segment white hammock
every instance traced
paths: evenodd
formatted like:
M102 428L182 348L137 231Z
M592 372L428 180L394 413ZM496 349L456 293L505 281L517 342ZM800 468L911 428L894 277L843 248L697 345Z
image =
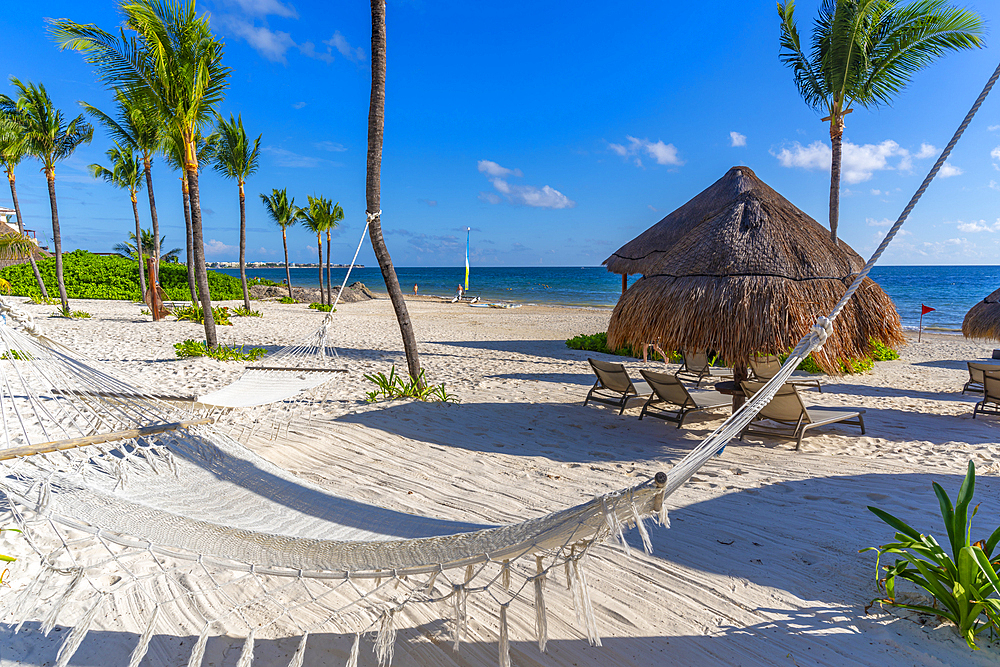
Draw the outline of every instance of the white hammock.
M275 403L295 398L326 383L347 370L342 367L330 367L327 363L338 358L336 350L327 346L330 328L333 322L333 314L346 286L367 233L370 220L366 224L354 256L329 313L325 317L321 326L305 344L284 347L264 358L261 365L248 367L236 381L213 392L196 397L196 403L214 408L251 408Z
M18 591L1 597L0 619L39 619L45 634L58 622L73 626L57 656L56 667L65 667L109 597L129 596L130 609L144 627L128 665L138 667L161 616L202 627L187 664L200 666L209 635L243 622L246 638L238 666L251 665L255 636L291 623L302 636L289 667L301 667L310 631L328 628L357 633L348 664L356 666L361 633L375 632L375 651L381 663L391 662L397 613L408 606L450 600L455 646L465 634L468 595L486 596L495 602L499 618L499 664L508 667L507 608L515 598L533 597L539 648L545 650L547 627L544 591L548 580L564 569L587 638L600 644L582 565L592 545L612 535L624 543L623 527L637 526L647 549L651 548L643 519L653 515L666 525L666 498L734 437L772 397L802 360L825 341L835 319L889 243L945 160L999 75L999 66L975 105L874 255L834 309L797 345L780 371L744 406L670 470L646 482L546 516L507 526L474 526L409 515L336 497L277 468L191 415L76 358L40 335L29 315L0 298L0 414L0 526L18 525L41 571Z

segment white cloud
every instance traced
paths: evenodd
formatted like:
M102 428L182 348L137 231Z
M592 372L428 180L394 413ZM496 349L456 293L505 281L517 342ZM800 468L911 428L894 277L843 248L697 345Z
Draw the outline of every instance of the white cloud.
M242 14L263 17L270 15L275 15L280 17L297 19L298 15L294 7L286 5L277 0L223 0L224 6L237 8Z
M301 168L314 168L326 164L333 164L330 160L303 155L278 147L271 145L263 147L262 151L273 156L278 167Z
M746 136L740 133L735 131L730 132L731 147L746 147Z
M334 61L334 57L332 51L329 47L324 51L317 51L314 43L309 40L298 45L298 48L301 54L307 57L323 61L329 64Z
M320 149L332 152L343 152L348 149L341 144L336 142L326 141L322 141L315 144L316 147Z
M874 196L879 196L883 194L881 190L877 189L871 189L870 193Z
M231 33L244 40L261 55L268 60L274 62L287 63L285 55L288 49L297 46L289 33L281 31L275 31L263 26L255 26L250 21L230 15L223 15L220 19L221 26Z
M994 180L990 180L989 184L989 188L992 189L996 190L1000 190L1000 184L999 184Z
M654 212L658 212L658 209L652 205L651 204L647 206L650 210Z
M215 239L210 239L205 245L205 252L206 256L217 257L221 256L228 257L239 251L237 246L228 245Z
M870 179L876 171L899 169L905 171L912 168L912 158L926 158L936 153L936 148L927 144L922 144L920 149L916 154L912 154L894 141L887 140L880 143L859 145L844 141L842 147L842 176L847 183L859 183ZM815 141L806 147L795 141L776 153L772 152L782 166L790 168L801 168L811 170L829 170L832 159L831 147L822 141ZM899 158L898 162L894 165L889 162L893 158Z
M560 192L547 185L540 188L535 186L512 184L505 179L510 176L521 177L523 173L518 169L509 169L489 160L480 160L477 164L479 172L486 175L496 191L513 204L542 208L559 209L575 207L576 203ZM503 200L497 193L480 192L479 198L492 204L496 204Z
M307 104L306 102L302 101L292 104L293 108L298 110L304 108Z
M942 178L947 178L964 174L962 169L953 165L949 162L945 162L942 166L937 175Z
M354 62L363 62L366 58L365 52L361 47L355 48L351 46L339 31L335 31L334 35L328 40L324 40L324 44L336 49L344 57Z
M976 233L987 232L991 233L1000 232L1000 218L996 222L991 225L984 220L966 222L958 221L955 222L959 231L967 233Z
M634 161L637 166L642 167L642 160L635 156L642 154L646 155L654 160L657 164L677 166L683 165L684 161L679 158L678 149L672 144L665 144L661 139L654 143L647 139L640 139L627 135L628 146L617 144L609 143L608 148L623 158L634 157Z
M990 153L990 155L993 160L1000 161L1000 146L996 146ZM994 163L994 167L1000 168Z
M878 220L871 218L866 218L866 225L874 227L891 227L894 222L886 218Z
M998 125L992 125L988 126L988 130L991 131L995 131L1000 130L1000 124L996 124Z
M489 160L480 160L477 164L479 173L484 173L490 176L504 178L502 177L513 176L519 177L523 176L522 172L517 169L508 169L501 166L497 163Z

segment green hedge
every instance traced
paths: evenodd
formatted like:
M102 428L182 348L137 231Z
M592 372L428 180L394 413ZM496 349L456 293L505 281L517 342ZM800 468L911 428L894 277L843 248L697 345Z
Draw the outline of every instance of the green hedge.
M98 256L83 250L78 250L63 255L64 279L68 296L72 299L92 299L141 300L138 265L136 261L117 256ZM160 263L160 283L168 300L187 301L191 298L187 282L187 270L184 264ZM0 270L0 276L10 282L14 295L23 296L37 295L38 290L30 264L24 263ZM208 275L210 292L213 300L227 300L242 299L241 281L236 277L210 271ZM58 295L58 287L55 273L55 258L48 258L37 262L43 280L50 295Z

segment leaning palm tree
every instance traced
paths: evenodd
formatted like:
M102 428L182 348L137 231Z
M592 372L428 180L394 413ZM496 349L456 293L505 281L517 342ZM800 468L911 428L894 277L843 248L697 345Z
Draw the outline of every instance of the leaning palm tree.
M24 236L25 230L16 190L14 170L18 165L29 153L28 143L18 124L18 113L0 114L0 164L8 177L19 233ZM35 259L35 252L29 252L26 256L32 268L41 296L48 298L48 293L37 266Z
M243 127L241 115L236 117L231 116L228 122L220 116L217 123L217 131L219 138L215 145L213 156L215 170L227 178L237 180L239 192L240 218L239 265L245 309L251 310L247 283L245 257L246 251L246 219L244 186L246 178L255 173L258 169L261 134L251 143Z
M344 212L338 201L333 207L325 228L327 245L327 259L326 263L327 269L327 303L333 305L331 271L331 232L334 228L338 227L340 222L344 219Z
M394 268L382 234L380 214L380 176L384 122L386 58L385 1L381 0L371 0L372 24L372 81L368 125L368 140L366 178L366 200L369 223L369 234L395 313L400 328L409 374L416 383L421 384L420 367L414 332Z
M332 202L324 197L318 197L308 196L308 208L303 210L304 225L312 232L316 234L317 239L320 303L326 303L323 279L322 238L322 233L327 230L332 214Z
M136 245L136 236L134 232L129 232L128 241L118 243L112 248L116 253L125 258L134 259L139 256L140 252L144 256L152 256L156 247L160 247L162 252L160 259L163 262L177 262L181 248L175 248L168 251L162 251L162 249L166 244L166 236L161 237L158 244L154 241L154 237L150 229L141 229L141 246Z
M111 165L110 169L98 164L91 164L89 168L93 177L102 179L116 188L128 191L133 210L136 233L134 238L141 237L141 230L137 202L137 192L142 188L143 168L139 159L131 148L123 149L117 142L114 148L110 149L105 153ZM141 294L144 299L147 292L143 254L139 252L136 258L138 262ZM150 282L153 283L153 276L150 276Z
M168 131L177 131L184 146L184 172L188 182L196 279L203 310L206 341L209 347L216 348L218 343L215 323L212 313L205 258L199 185L199 165L195 140L197 132L214 118L216 107L224 98L230 70L222 65L223 43L211 32L207 15L198 16L194 0L124 0L120 7L124 19L120 37L96 27L65 20L51 20L53 36L61 46L83 52L87 61L96 68L100 77L109 87L127 90L141 90L153 104ZM126 35L125 29L135 34Z
M148 196L154 238L159 239L158 217L151 174L152 159L155 153L160 150L163 140L163 125L157 114L156 107L140 88L132 88L128 90L115 90L115 101L117 108L117 119L91 105L81 101L84 110L103 125L115 143L124 148L130 148L141 155ZM160 249L157 245L153 253L159 262Z
M186 227L186 260L187 278L192 304L199 303L196 287L193 234L191 222L190 201L187 177L183 176L184 152L184 144L178 132L170 132L164 138L162 149L167 164L176 170L182 172L180 179L182 187L182 206L184 214ZM214 133L204 138L199 131L196 135L195 142L199 164L204 164L208 162L218 135Z
M0 95L0 113L8 114L16 113L31 155L41 161L47 181L52 223L56 272L62 310L68 312L69 306L63 273L62 247L55 186L55 164L70 156L81 143L89 143L93 135L93 127L80 115L67 123L61 111L55 108L44 86L21 82L17 77L11 77L11 82L19 93L16 101L5 95Z
M914 74L948 51L981 47L984 29L982 19L972 11L950 6L945 0L918 0L902 5L896 0L823 0L808 52L803 49L794 17L795 0L777 4L780 21L780 61L792 69L796 87L807 104L825 114L823 121L829 121L832 152L829 216L831 239L837 241L844 119L858 105L871 108L889 104L908 84Z
M287 242L287 229L303 218L302 210L294 205L294 198L288 198L286 189L273 189L270 197L262 193L259 195L269 218L281 227L286 271L286 280L289 299L293 298L290 276Z

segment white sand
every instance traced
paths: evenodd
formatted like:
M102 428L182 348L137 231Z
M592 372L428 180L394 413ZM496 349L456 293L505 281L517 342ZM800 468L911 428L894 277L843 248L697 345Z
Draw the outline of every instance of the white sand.
M954 497L969 458L977 462L980 511L972 529L975 540L1000 523L1000 417L971 418L974 397L960 394L966 360L984 358L992 347L953 336L927 335L903 349L901 361L879 363L870 375L831 379L822 394L807 392L819 404L865 407L866 435L847 425L819 429L794 453L793 442L758 439L732 444L670 499L672 528L651 530L655 554L626 556L614 545L599 546L587 572L604 648L589 648L575 620L570 597L560 585L548 588L550 651L542 656L535 645L531 603L511 605L511 646L514 665L570 665L729 664L751 665L996 664L1000 646L972 653L951 627L906 612L863 611L875 595L873 554L857 550L891 540L891 531L864 508L868 503L888 510L924 531L944 534L930 482L940 481ZM530 307L513 310L476 309L421 300L409 301L426 375L462 399L459 405L412 403L364 404L365 373L405 367L397 327L388 300L339 305L333 337L352 372L328 394L327 416L308 427L293 426L286 441L251 440L250 446L275 463L349 498L442 518L487 523L513 522L546 513L635 482L672 465L729 413L692 416L682 429L655 419L638 420L638 406L619 416L610 408L580 405L593 380L583 352L568 350L562 341L573 335L604 330L611 311ZM173 343L204 336L200 325L170 321L154 324L138 314L137 304L75 300L72 307L93 313L92 320L40 319L49 335L92 356L125 366L149 385L188 394L219 388L239 375L242 364L174 358ZM496 665L497 611L474 597L469 599L472 640L453 653L445 608L413 609L403 618L396 649L395 665ZM305 340L324 315L293 304L259 303L265 318L237 319L219 332L226 343L275 346ZM138 635L127 617L108 614L74 657L73 665L125 665ZM10 626L0 626L0 665L51 665L65 628L43 638L31 624L15 637ZM184 632L157 636L143 665L185 665L193 637ZM311 636L306 665L343 664L351 638L331 633ZM256 665L286 665L297 639L258 641ZM235 665L243 640L221 638L211 643L205 665ZM361 665L375 665L370 641L364 642ZM642 362L618 358L637 376ZM55 308L28 306L38 316Z

